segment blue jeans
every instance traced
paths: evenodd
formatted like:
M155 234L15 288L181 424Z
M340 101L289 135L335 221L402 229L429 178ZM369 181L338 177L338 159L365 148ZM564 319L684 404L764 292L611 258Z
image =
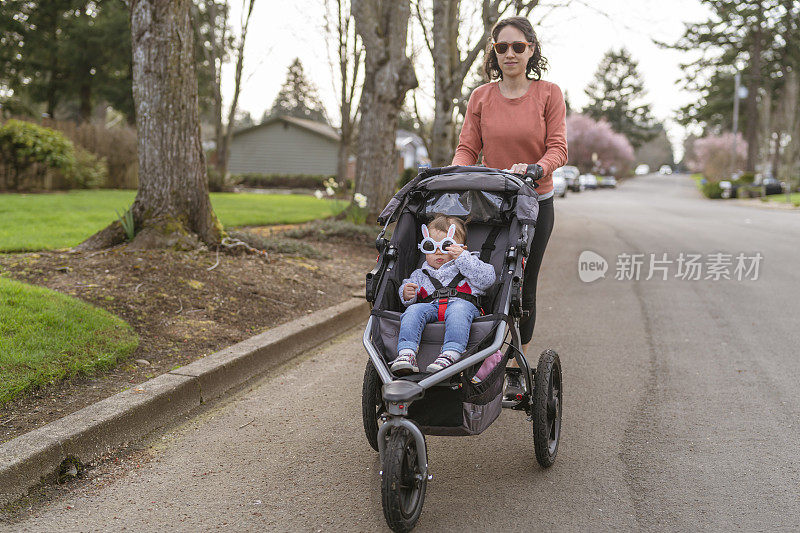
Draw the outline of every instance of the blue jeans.
M476 306L462 298L450 298L445 313L445 328L444 343L440 352L451 351L461 354L466 350L471 326L473 319L480 316L480 312ZM408 348L417 354L424 326L428 323L436 322L438 318L438 301L424 303L417 303L410 305L402 315L399 333L398 352Z

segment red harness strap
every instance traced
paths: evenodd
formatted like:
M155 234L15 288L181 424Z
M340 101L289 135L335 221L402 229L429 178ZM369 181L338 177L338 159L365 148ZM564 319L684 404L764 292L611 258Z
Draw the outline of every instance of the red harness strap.
M447 307L448 302L448 298L440 298L438 301L438 321L445 321L445 314Z

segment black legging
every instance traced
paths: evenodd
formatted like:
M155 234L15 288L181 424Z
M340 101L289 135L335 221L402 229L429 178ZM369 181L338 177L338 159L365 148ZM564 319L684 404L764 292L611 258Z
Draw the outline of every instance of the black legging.
M522 318L520 322L520 332L522 345L529 343L533 334L536 318L536 292L538 276L543 256L553 228L554 219L553 196L539 203L539 212L530 255L526 263L524 273L522 303L523 310L528 310L530 314L526 318Z

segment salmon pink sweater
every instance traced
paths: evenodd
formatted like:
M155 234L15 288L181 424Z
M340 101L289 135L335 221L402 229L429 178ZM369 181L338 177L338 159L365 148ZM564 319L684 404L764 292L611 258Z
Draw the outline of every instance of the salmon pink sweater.
M490 82L475 89L470 98L452 165L475 165L482 151L484 165L491 168L506 169L517 163L538 164L542 166L544 178L539 181L540 186L536 189L542 200L553 195L552 171L567 163L566 118L566 106L561 90L556 84L541 80L533 80L525 94L517 98L510 99L502 96L497 82Z

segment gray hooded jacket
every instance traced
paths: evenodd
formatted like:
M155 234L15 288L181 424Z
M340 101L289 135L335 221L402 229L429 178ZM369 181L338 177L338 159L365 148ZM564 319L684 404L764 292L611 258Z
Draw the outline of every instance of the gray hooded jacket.
M418 298L422 299L434 293L435 287L424 271L428 272L444 286L448 285L459 272L466 278L457 286L458 291L477 296L484 294L495 282L496 274L493 266L480 260L478 256L480 252L462 252L459 256L436 269L426 263L420 268L414 270L410 276L403 281L399 289L399 295L403 305L408 306L416 302ZM407 283L413 283L419 286L416 296L410 300L404 300L403 295L403 289Z

